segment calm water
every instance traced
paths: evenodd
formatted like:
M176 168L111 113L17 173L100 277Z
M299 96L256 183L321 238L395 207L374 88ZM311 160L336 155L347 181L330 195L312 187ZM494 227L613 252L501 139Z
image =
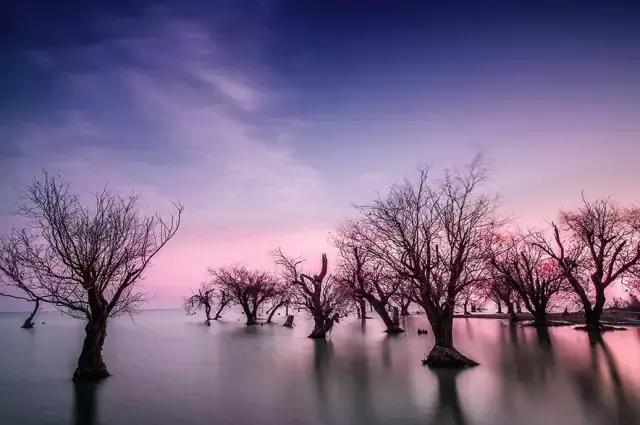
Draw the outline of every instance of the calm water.
M297 317L297 326L292 330L277 325L246 328L232 316L208 328L179 311L146 311L135 317L112 321L104 354L113 377L98 385L75 386L70 380L82 338L82 323L47 312L38 317L47 323L31 331L18 329L24 314L0 314L0 423L7 424L384 424L570 424L640 424L640 329L606 334L602 342L590 342L586 334L567 328L552 329L546 338L530 328L510 328L498 320L460 319L454 324L458 346L482 365L462 372L434 372L419 364L432 343L431 336L418 336L415 329L427 326L423 315L407 319L408 334L387 338L377 320L367 320L365 328L355 319L341 323L327 343L306 339L310 324Z

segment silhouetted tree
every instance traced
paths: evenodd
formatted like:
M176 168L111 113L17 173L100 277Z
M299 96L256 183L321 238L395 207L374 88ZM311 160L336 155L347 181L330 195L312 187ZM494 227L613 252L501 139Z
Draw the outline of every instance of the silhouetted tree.
M587 331L599 331L603 329L600 320L606 300L605 290L614 282L629 274L640 262L640 208L622 208L609 199L590 201L583 198L583 206L574 211L565 211L560 213L560 225L552 223L552 242L540 232L532 234L533 243L551 257L562 271L564 276L579 299L585 314L586 327Z
M549 323L547 316L553 297L566 289L566 281L561 269L557 265L540 247L521 235L496 235L491 244L492 249L488 253L488 258L496 277L500 283L512 289L519 297L525 307L534 316L534 326L545 326Z
M42 298L42 291L39 289L37 276L33 275L29 268L22 265L20 251L20 239L13 237L8 237L0 242L0 286L0 296L31 302L34 304L31 314L26 318L21 327L27 329L33 328L35 324L33 320L39 309Z
M291 297L290 285L288 281L282 279L278 281L278 285L276 289L273 297L271 301L271 304L267 310L267 323L272 323L273 317L278 310L283 307L287 307L286 316L288 316L288 307L291 302Z
M392 297L396 295L402 283L401 279L382 261L376 257L367 246L368 237L363 237L362 233L364 229L357 222L351 221L342 226L334 240L340 255L337 280L341 282L347 292L357 300L366 300L373 308L383 321L386 327L385 332L392 334L401 333L405 331L399 326L398 315L392 316L389 311L391 305Z
M393 186L385 198L379 198L370 205L359 207L372 251L404 280L410 284L412 300L425 310L435 336L435 346L425 362L432 366L466 366L476 364L455 350L453 342L453 315L458 295L468 286L483 278L485 266L483 262L486 234L496 226L493 219L494 199L478 193L480 186L485 179L485 172L479 160L475 161L463 171L448 172L439 184L430 187L427 169L421 170L415 183L409 181Z
M301 269L304 259L288 257L279 249L273 253L276 264L281 268L283 276L291 285L292 299L297 306L306 310L314 318L314 328L308 338L324 338L332 330L334 323L338 323L340 315L344 313L348 305L349 299L342 287L336 283L328 273L328 265L326 253L322 255L320 272L314 275L306 274Z
M475 284L466 286L458 295L456 303L462 306L464 315L469 315L478 312L483 304L486 302L487 296L484 286L484 280L478 280ZM468 309L471 308L471 311Z
M401 282L396 293L392 297L394 301L400 309L400 316L406 316L410 315L409 308L411 304L411 299L410 295L409 286L406 282Z
M70 315L86 319L84 343L73 379L102 379L109 375L102 357L102 350L106 335L108 318L131 312L145 299L135 285L153 258L177 232L183 207L175 204L176 214L165 220L158 215L146 217L137 212L137 196L120 197L105 190L95 195L92 207L83 206L78 196L70 192L69 186L63 179L45 174L43 180L36 181L26 189L19 213L30 222L27 227L12 234L20 268L37 282L38 292L42 294L42 299L57 306Z
M230 304L231 298L227 292L223 289L216 288L213 282L203 282L200 288L189 297L185 299L184 306L186 314L191 315L195 314L197 311L203 309L205 313L205 325L210 326L210 320L218 320L221 316L222 311ZM213 319L211 316L212 307L217 303L217 309Z
M511 286L507 284L502 276L492 270L489 274L485 284L485 287L488 294L488 297L506 306L509 317L510 324L515 324L518 319L515 307L517 295ZM499 309L498 314L503 313Z
M216 284L220 286L236 304L240 305L246 317L246 325L253 325L257 324L257 316L259 308L265 303L271 300L276 296L278 288L278 281L276 277L271 274L266 272L250 270L241 266L227 268L223 267L215 270L210 270Z

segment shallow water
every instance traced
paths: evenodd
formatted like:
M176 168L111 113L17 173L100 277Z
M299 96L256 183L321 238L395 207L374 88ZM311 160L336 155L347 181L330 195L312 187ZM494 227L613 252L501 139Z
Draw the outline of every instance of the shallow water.
M384 424L559 424L563 425L640 424L640 329L605 334L602 341L590 341L587 334L568 328L555 328L540 336L533 328L511 328L501 321L482 319L456 319L455 336L459 349L482 364L472 370L434 372L420 364L433 341L431 336L418 336L415 329L427 326L425 316L412 316L405 322L408 334L386 337L378 320L368 320L364 326L357 320L345 320L337 326L328 342L305 339L311 324L296 316L297 325L293 330L276 325L246 328L231 314L223 321L206 328L197 317L188 317L177 311L144 311L132 319L120 318L111 322L105 348L105 360L113 376L98 385L74 385L70 379L81 343L83 323L54 313L42 313L34 330L19 329L23 314L0 313L0 423L7 424Z

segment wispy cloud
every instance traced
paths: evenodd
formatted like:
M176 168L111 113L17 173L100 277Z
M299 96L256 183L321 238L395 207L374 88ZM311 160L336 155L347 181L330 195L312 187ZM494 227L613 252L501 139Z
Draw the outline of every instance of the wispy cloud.
M95 190L106 183L119 192L136 192L143 195L145 203L162 210L172 198L181 200L186 205L185 224L175 246L200 252L185 265L184 256L172 249L159 260L149 279L165 282L180 273L197 281L208 265L221 261L220 253L224 252L224 260L241 260L251 256L265 259L266 240L256 244L248 234L269 234L275 245L280 240L307 240L306 246L327 230L327 212L320 207L327 200L325 187L317 171L298 156L288 140L296 125L281 119L275 131L264 132L259 124L262 115L268 112L270 89L264 84L270 76L255 74L259 66L246 66L252 60L244 57L242 63L234 63L211 32L194 22L177 19L156 10L145 19L145 28L130 28L127 23L113 22L115 35L94 45L68 46L33 56L37 64L57 67L69 95L82 98L83 109L63 108L21 124L16 141L25 155L13 160L11 178L17 187L43 168L66 175L81 190ZM109 56L100 59L100 66L83 67L82 58L99 58L98 52ZM215 238L224 235L224 240L202 241L203 233Z

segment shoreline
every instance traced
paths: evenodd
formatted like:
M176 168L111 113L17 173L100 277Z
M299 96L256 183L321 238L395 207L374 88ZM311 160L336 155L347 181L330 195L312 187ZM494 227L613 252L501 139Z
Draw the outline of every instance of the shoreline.
M640 312L620 310L605 310L602 314L601 320L603 325L615 326L640 327ZM572 312L567 314L561 313L549 313L549 319L550 323L549 327L560 326L565 326L584 325L584 316L582 312ZM470 314L454 314L454 318L468 318L506 320L508 321L511 317L507 314L491 313L472 313ZM518 322L522 322L533 321L533 316L529 313L517 313Z

